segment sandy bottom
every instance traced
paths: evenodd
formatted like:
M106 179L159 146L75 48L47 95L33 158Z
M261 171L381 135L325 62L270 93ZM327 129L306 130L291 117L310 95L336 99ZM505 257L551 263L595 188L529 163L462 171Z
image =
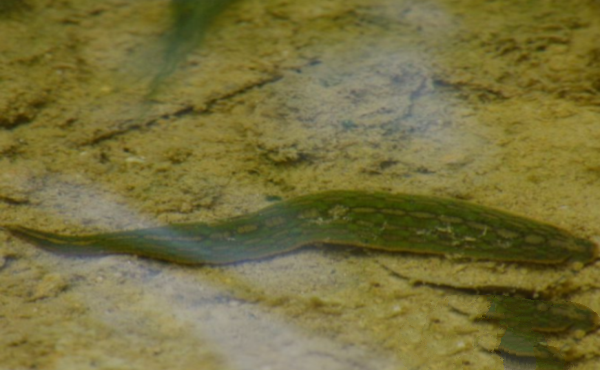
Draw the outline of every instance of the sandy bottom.
M199 47L193 49L150 96L148 84L162 66L161 41L170 23L168 1L28 0L22 9L0 7L0 222L68 234L121 230L178 222L211 222L258 210L275 200L331 189L349 189L421 194L463 199L557 225L582 238L600 237L600 104L598 36L600 32L599 2L496 2L469 0L237 0L218 17ZM188 267L125 256L74 258L52 255L0 231L0 369L149 369L328 369L505 369L501 356L493 353L503 329L472 319L488 309L479 294L492 290L572 300L600 312L600 264L593 263L580 270L417 256L366 253L348 248L312 248L264 260L219 267ZM570 360L569 369L597 369L600 362L600 336L595 333L548 338Z

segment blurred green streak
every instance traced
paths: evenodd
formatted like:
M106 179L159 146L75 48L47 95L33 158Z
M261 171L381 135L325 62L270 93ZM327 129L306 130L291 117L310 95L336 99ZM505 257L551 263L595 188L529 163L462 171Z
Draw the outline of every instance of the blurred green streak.
M219 13L236 0L171 0L171 12L172 24L169 30L165 36L163 59L157 73L150 86L150 95L154 94L165 79L175 71L179 65L192 50L200 46L209 28Z
M22 11L27 10L29 6L25 0L0 0L0 17L6 16Z

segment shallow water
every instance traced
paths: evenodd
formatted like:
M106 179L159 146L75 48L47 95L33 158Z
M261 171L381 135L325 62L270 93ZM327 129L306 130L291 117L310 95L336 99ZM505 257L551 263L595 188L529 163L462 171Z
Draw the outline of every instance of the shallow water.
M531 2L355 0L240 0L221 13L203 41L149 99L147 86L160 62L161 37L169 27L168 1L31 1L28 7L0 20L0 82L0 222L66 233L120 230L176 222L214 221L261 209L277 197L285 198L331 189L353 189L434 195L467 200L558 225L579 236L589 238L600 236L600 194L598 61L599 5L592 0L574 4L550 1ZM83 259L52 255L0 233L0 369L166 369L504 369L502 358L491 352L503 330L491 324L469 319L486 309L473 290L488 287L542 292L562 282L553 295L600 310L598 264L576 271L484 262L472 263L432 257L367 254L343 248L332 250L314 248L266 260L221 267L184 267L124 256ZM595 369L600 341L595 335L550 339L573 359L570 369Z

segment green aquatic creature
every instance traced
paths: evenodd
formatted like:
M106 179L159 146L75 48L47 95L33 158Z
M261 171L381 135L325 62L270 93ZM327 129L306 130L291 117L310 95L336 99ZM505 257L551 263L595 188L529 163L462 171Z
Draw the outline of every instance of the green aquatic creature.
M496 350L502 355L505 361L518 361L518 359L535 359L536 369L559 370L565 369L566 364L564 356L558 349L546 344L546 335L561 334L568 331L577 332L583 335L595 330L600 326L600 319L597 313L583 305L567 301L550 301L534 300L515 297L492 295L485 298L491 303L488 312L481 316L481 319L495 322L506 329Z
M515 297L491 295L486 297L490 303L489 311L481 319L495 321L506 327L519 328L520 330L544 333L559 333L567 331L582 331L586 333L596 329L600 324L600 319L596 313L585 306L567 301L549 301L533 300Z
M583 265L596 259L596 248L594 244L553 226L515 215L462 201L417 195L378 193L355 191L328 191L279 202L256 212L212 224L202 223L175 224L169 226L128 231L78 236L70 236L35 230L17 225L3 226L12 234L53 252L80 255L129 254L186 264L223 264L263 258L291 251L309 245L345 245L389 252L402 252L521 263L553 264L572 263ZM544 344L544 334L575 330L587 333L599 325L598 315L586 307L569 302L550 302L500 296L489 296L490 309L481 319L494 321L507 328L498 351L520 359L534 359L538 369L564 369L564 361L558 352Z
M171 0L170 6L171 14L171 25L165 35L164 40L164 44L163 59L150 86L150 97L154 94L164 80L175 71L178 66L185 58L192 51L201 44L208 30L218 15L228 6L237 0Z
M504 212L462 201L417 195L378 193L355 191L329 191L282 201L256 212L212 224L202 223L175 224L169 226L127 231L78 236L61 235L14 225L3 227L12 234L53 252L86 255L109 254L129 254L186 264L222 264L263 258L291 251L309 245L345 245L389 252L400 252L449 256L455 258L479 259L522 263L553 264L569 263L586 264L596 259L595 245L556 227Z
M497 350L502 356L504 361L505 369L513 368L516 369L555 370L565 370L567 363L558 349L547 345L543 334L538 332L519 330L509 326L501 339L501 343ZM522 367L514 366L520 360L529 360L530 365L533 359L534 366ZM513 366L507 366L507 361L509 364L513 363Z

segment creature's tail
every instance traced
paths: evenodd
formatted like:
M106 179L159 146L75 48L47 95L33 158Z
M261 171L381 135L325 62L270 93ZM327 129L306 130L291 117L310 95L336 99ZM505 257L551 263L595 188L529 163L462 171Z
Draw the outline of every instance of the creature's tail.
M36 230L16 225L5 225L0 228L7 231L16 237L30 242L42 248L55 253L74 255L101 255L110 253L114 253L97 244L94 237L88 236L68 236L52 233Z

